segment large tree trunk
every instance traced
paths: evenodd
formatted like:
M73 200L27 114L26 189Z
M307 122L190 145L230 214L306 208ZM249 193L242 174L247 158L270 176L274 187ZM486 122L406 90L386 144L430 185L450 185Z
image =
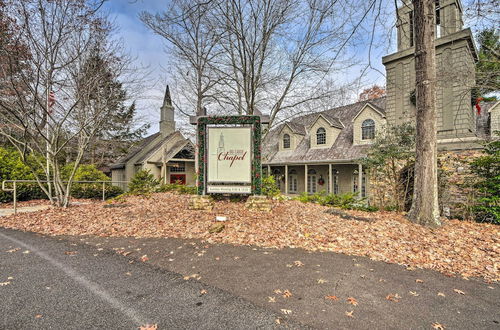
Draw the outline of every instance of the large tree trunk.
M440 226L438 198L437 159L437 134L436 111L436 90L435 35L435 0L413 0L415 25L415 57L417 108L416 125L416 153L414 191L412 206L408 215L411 221L420 224L430 226Z

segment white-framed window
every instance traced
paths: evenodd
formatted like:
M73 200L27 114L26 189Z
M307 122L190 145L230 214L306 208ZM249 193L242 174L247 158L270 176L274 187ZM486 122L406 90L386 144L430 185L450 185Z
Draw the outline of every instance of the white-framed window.
M307 192L312 194L317 192L317 184L316 179L317 181L317 175L316 170L312 169L310 169L308 170L307 181Z
M326 144L326 132L325 128L321 127L317 129L316 134L316 141L317 145L321 145Z
M283 148L285 149L289 149L291 144L291 142L290 135L288 134L284 134L283 137Z
M362 132L362 140L370 140L375 138L375 124L374 120L370 119L367 119L363 121L361 126Z
M170 165L170 173L181 173L185 172L185 162L176 162L178 163L173 163L171 167Z
M333 189L333 193L335 194L339 194L339 171L335 169L332 170Z
M298 190L298 179L297 172L295 169L291 169L289 172L288 185L289 185L288 189L290 193L296 193Z

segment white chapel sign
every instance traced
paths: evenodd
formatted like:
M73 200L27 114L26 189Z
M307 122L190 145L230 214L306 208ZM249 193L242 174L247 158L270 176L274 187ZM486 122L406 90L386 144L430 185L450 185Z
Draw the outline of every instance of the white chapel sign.
M208 135L207 176L208 180L207 192L219 193L251 193L251 186L245 184L251 184L251 162L252 132L251 127L208 127ZM229 184L224 187L223 183ZM209 185L212 183L219 185Z

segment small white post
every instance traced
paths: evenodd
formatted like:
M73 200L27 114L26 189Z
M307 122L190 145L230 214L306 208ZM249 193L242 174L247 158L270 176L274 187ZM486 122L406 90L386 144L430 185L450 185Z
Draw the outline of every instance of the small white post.
M17 214L17 190L16 181L14 181L13 184L13 204L14 214Z
M105 201L105 182L103 182L102 185L102 200Z

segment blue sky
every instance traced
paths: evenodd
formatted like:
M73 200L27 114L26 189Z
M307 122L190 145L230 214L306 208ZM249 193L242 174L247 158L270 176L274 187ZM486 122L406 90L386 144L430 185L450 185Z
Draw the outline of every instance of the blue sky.
M118 29L118 35L123 41L125 48L129 51L132 56L136 57L137 65L147 66L151 72L150 77L152 81L152 86L142 93L143 98L137 101L139 112L145 122L149 122L152 126L150 130L151 134L158 129L157 123L159 119L159 109L163 96L165 85L168 81L168 76L165 69L168 64L168 55L165 51L165 44L161 37L154 34L143 25L138 16L141 11L160 12L164 10L168 4L170 0L109 0L105 5L105 9L110 13ZM372 64L380 71L385 72L381 62L381 56L387 54L387 49L377 49L372 54ZM373 70L367 77L366 84L371 84L376 83L384 85L386 79L378 73ZM367 60L367 47L361 47L356 50L356 56L366 62ZM347 77L338 76L338 81L344 81ZM359 70L354 69L353 75L359 74Z

